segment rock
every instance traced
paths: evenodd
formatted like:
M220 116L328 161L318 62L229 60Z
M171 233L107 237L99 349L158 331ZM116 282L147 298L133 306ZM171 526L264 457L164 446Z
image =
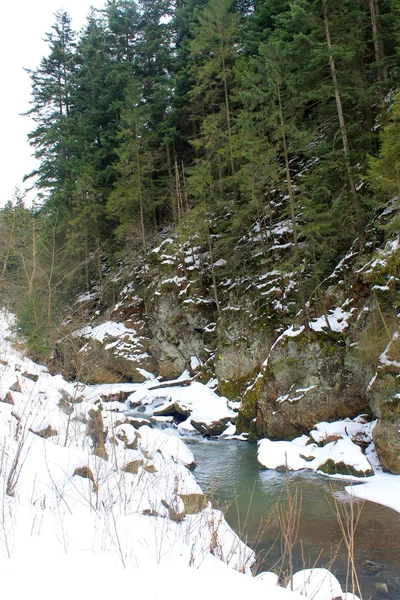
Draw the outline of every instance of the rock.
M61 411L65 413L65 414L69 416L74 412L74 408L72 404L69 402L63 397L59 401L58 405Z
M378 366L376 373L368 387L368 398L374 414L379 419L373 431L373 440L383 470L398 475L400 474L400 398L399 391L400 369L399 363L400 351L400 335L394 334L384 353L385 359Z
M10 388L9 387L10 391L18 392L21 393L22 391L20 383L18 379L17 380Z
M369 388L368 395L369 399L374 412L379 419L373 431L373 439L378 456L383 470L398 475L400 474L400 398L398 394L399 390L399 377L400 373L399 369L394 370L388 367L383 367L378 369L373 385Z
M177 523L178 523L182 522L185 516L185 512L183 511L181 512L171 506L167 501L163 500L161 500L162 505L168 510L169 518L173 521Z
M59 390L58 390L60 394L62 399L71 404L79 404L81 403L86 399L82 396L78 396L74 395L74 396L70 395L66 390L62 389L61 389Z
M216 437L220 435L227 429L231 420L230 416L217 421L209 422L194 421L192 418L191 423L195 429L199 431L201 434L207 437Z
M375 589L381 593L385 595L389 596L389 590L387 584L384 582L375 582L374 585Z
M231 316L227 317L228 323L220 322L218 328L218 347L215 362L215 374L218 379L218 387L220 394L230 399L240 398L259 370L265 357L265 348L272 345L271 335L263 330L254 331L249 323L241 319L233 320ZM253 306L248 306L249 312L253 312ZM243 298L242 303L246 305L247 299Z
M107 431L104 430L101 408L96 411L95 409L90 409L88 412L89 419L87 425L89 438L90 436L92 440L93 450L93 454L102 458L108 460L108 457L105 445L105 442L107 438Z
M153 425L149 419L143 418L136 418L130 417L125 421L127 422L137 429L144 426L149 426L147 427L153 428Z
M366 571L373 574L377 574L378 572L382 571L384 567L383 565L370 560L366 560L363 562L363 566L364 566Z
M169 416L173 417L176 422L181 422L186 419L190 416L191 412L187 407L182 407L179 402L170 403L164 404L157 408L153 412L154 416Z
M79 476L83 478L86 478L92 481L93 485L93 490L96 494L98 491L98 486L96 482L92 471L89 467L85 466L85 467L76 468L73 474L73 476Z
M152 298L152 308L149 321L151 345L150 351L158 366L158 371L163 379L175 379L188 367L191 355L198 356L202 361L205 357L204 348L205 342L204 331L212 317L212 303L202 303L194 306L194 311L187 305L182 305L182 300L179 296L180 288L174 284L169 288L162 286L162 293Z
M154 464L145 464L143 468L144 468L144 470L152 474L157 473L158 471Z
M369 477L374 475L374 472L372 468L364 471L358 470L352 465L347 464L343 461L337 462L329 458L326 462L318 467L318 471L330 475L335 474L346 475L350 475L356 477Z
M400 415L396 418L393 416L392 422L381 418L378 421L373 431L373 439L378 456L383 470L400 476L400 437L399 433L400 427Z
M116 430L116 435L117 439L121 440L124 444L125 449L136 450L138 446L138 442L140 438L140 435L134 427L130 424L120 425Z
M143 466L144 462L143 460L133 460L135 461L131 461L124 466L121 470L128 473L134 474L138 474L139 470L139 468Z
M37 382L39 378L39 376L35 374L31 374L25 371L22 375L23 376L28 379L32 380L33 382Z
M245 428L249 429L255 417L254 427L258 436L273 439L292 439L310 431L316 423L323 421L329 422L363 413L369 413L369 407L365 392L367 376L344 344L324 333L312 333L308 336L303 332L296 337L284 338L273 347L267 363L251 388L245 393L237 424L239 432Z
M0 401L11 405L15 405L15 402L11 393L12 392L8 392L5 397L4 399L0 400Z
M179 495L182 500L184 504L184 510L185 514L196 514L202 511L207 505L208 501L205 495L196 493L192 493L190 494L181 494Z
M50 424L49 424L46 428L38 431L35 431L31 429L29 429L31 432L37 435L42 438L47 439L51 437L54 437L58 435L58 432L52 428Z

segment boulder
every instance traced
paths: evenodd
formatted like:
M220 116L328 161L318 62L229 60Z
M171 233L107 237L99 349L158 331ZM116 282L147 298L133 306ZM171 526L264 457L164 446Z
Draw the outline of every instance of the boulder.
M379 419L378 422L373 431L373 439L383 470L400 476L400 416L392 421Z
M393 342L389 346L385 353L387 358L387 363L379 365L375 376L368 387L368 396L372 410L379 419L373 431L373 440L383 470L395 474L400 474L400 397L399 389L400 371L398 360L398 355L400 351L400 337L395 337ZM396 356L390 355L390 351L396 350Z
M333 339L325 333L312 332L308 335L302 333L296 337L284 338L272 348L270 355L254 384L245 393L238 421L238 431L253 428L259 437L290 440L310 431L316 423L323 421L329 422L370 412L368 401L365 392L368 377L345 345L339 339Z
M231 418L227 417L219 420L210 422L202 421L196 421L191 418L191 423L195 429L203 435L207 437L216 437L222 434L228 428Z

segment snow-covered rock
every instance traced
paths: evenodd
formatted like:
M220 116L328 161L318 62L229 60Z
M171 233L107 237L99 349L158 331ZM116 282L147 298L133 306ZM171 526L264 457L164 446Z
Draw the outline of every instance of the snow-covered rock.
M373 468L368 458L354 441L361 442L365 445L371 444L371 423L364 423L362 418L348 419L331 423L324 422L316 424L309 437L303 436L290 442L280 441L272 441L266 438L259 441L258 460L261 466L268 469L286 468L290 470L310 469L317 472L321 472L327 475L337 475L363 477L373 475ZM320 447L314 442L325 443Z
M311 569L305 569L294 574L288 585L288 589L298 593L312 600L334 600L342 597L343 592L340 584L336 577L326 569L322 568L315 568Z

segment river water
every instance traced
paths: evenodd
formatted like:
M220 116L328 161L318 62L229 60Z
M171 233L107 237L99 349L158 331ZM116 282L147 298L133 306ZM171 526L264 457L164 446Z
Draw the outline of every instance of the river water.
M276 518L276 506L278 502L284 503L287 486L287 477L284 473L258 469L256 445L234 440L194 440L190 447L195 456L197 464L194 475L204 491L212 496L214 502L225 511L228 522L258 554L257 571L272 570L279 572L279 561L281 554L280 530ZM333 507L336 500L350 508L349 496L344 492L345 483L326 479L313 473L302 471L288 474L289 490L302 496L298 540L294 549L296 570L313 566L328 567L338 577L344 589L347 569L346 553ZM400 596L400 513L374 503L352 500L354 513L361 509L355 540L356 567L364 600L371 598L375 600L398 600ZM265 530L260 531L261 523L266 523ZM287 570L287 565L283 565L281 572Z

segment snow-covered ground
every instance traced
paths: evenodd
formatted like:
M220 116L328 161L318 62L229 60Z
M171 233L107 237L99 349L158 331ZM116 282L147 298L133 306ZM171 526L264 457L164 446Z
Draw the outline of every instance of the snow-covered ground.
M117 392L122 386L92 387L66 382L61 375L51 376L45 367L33 363L18 349L12 333L13 318L8 312L0 311L0 568L2 575L2 590L12 591L15 598L49 599L94 596L99 600L135 594L151 599L219 597L242 598L247 594L266 596L273 600L292 600L302 594L317 600L329 600L341 592L339 583L328 571L317 569L299 572L287 589L278 586L276 575L269 573L253 577L250 570L255 555L230 528L221 512L212 508L189 470L195 459L181 438L147 426L135 428L126 412L111 411L114 402L106 403L100 398ZM207 387L197 383L154 390L148 389L158 383L150 379L142 385L126 386L125 392L134 392L135 401L154 402L155 394L188 410L191 416L211 423L234 416L231 409ZM378 478L386 487L381 493L388 498L391 489L393 509L400 510L392 481L399 487L400 479L379 474L359 488L353 486L350 491L380 502ZM313 431L314 442L332 433L330 424ZM342 424L342 432L358 435L363 424ZM297 447L304 452L304 440L297 440ZM183 432L190 430L190 422L183 427Z
M11 329L14 320L8 312L0 311L0 565L2 590L18 598L28 597L37 600L95 597L99 600L140 594L147 599L169 599L215 597L243 598L247 593L279 600L299 598L298 594L278 586L274 574L252 577L250 569L255 555L230 528L221 512L211 507L188 468L194 461L193 455L180 439L145 426L137 430L123 414L105 410L100 396L91 388L66 382L60 375L51 376L45 367L33 363L18 350ZM195 386L196 410L200 410L200 387ZM204 386L204 411L210 400L210 390ZM183 394L178 388L171 388L170 394Z

